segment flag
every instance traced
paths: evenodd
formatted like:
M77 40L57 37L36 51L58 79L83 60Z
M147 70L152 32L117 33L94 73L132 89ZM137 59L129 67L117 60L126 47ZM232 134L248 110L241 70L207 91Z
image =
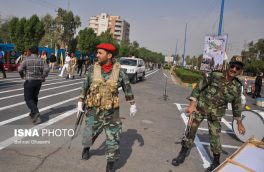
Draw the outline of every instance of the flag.
M63 61L63 56L61 52L60 61L61 66L62 68L64 64Z

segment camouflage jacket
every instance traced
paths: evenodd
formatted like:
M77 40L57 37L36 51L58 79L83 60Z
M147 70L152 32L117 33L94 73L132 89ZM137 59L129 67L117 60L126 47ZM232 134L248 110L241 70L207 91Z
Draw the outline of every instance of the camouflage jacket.
M131 86L127 75L123 69L120 69L119 76L117 83L117 89L120 87L122 87L122 89L125 95L126 101L132 101L134 100L134 96L132 92ZM88 69L88 73L86 78L81 89L80 98L86 99L89 94L90 87L93 81L94 65L91 65ZM105 73L102 69L101 72L102 78L106 81L108 80L112 72L112 69L109 73Z
M225 113L226 108L228 103L232 103L232 107L233 115L234 119L240 119L241 117L242 108L241 101L241 87L242 85L238 78L235 77L231 82L227 81L225 77L225 73L217 72L211 72L208 77L209 78L204 77L204 79L198 84L196 86L192 92L190 97L189 99L198 101L197 102L197 108L201 113L209 115L218 117L222 117Z

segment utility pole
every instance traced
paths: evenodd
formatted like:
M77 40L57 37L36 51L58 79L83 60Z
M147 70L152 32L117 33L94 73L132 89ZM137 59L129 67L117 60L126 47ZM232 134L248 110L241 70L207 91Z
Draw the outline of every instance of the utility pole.
M176 41L176 44L175 55L173 63L177 64L176 63L176 59L178 51L177 53L178 42L178 38Z
M222 33L222 23L223 19L224 5L224 0L222 0L221 7L220 15L219 26L218 31L218 35L221 35Z
M186 44L186 40L187 28L187 24L186 22L185 33L184 46L183 56L182 59L183 57L182 66L185 66L185 56Z

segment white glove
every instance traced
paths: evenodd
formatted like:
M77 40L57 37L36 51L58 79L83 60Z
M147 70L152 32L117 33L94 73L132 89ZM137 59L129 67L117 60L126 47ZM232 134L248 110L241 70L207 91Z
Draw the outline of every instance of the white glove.
M136 104L134 104L130 106L130 116L135 116L135 115L137 111Z
M79 112L84 112L83 105L84 107L84 102L80 102L79 100L78 104L77 109Z

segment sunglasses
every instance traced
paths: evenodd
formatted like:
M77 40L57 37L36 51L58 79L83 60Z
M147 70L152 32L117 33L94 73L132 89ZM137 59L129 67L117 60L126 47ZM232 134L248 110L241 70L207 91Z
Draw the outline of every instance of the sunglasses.
M237 71L239 71L243 68L242 67L234 64L231 64L230 67L232 69L236 68Z

